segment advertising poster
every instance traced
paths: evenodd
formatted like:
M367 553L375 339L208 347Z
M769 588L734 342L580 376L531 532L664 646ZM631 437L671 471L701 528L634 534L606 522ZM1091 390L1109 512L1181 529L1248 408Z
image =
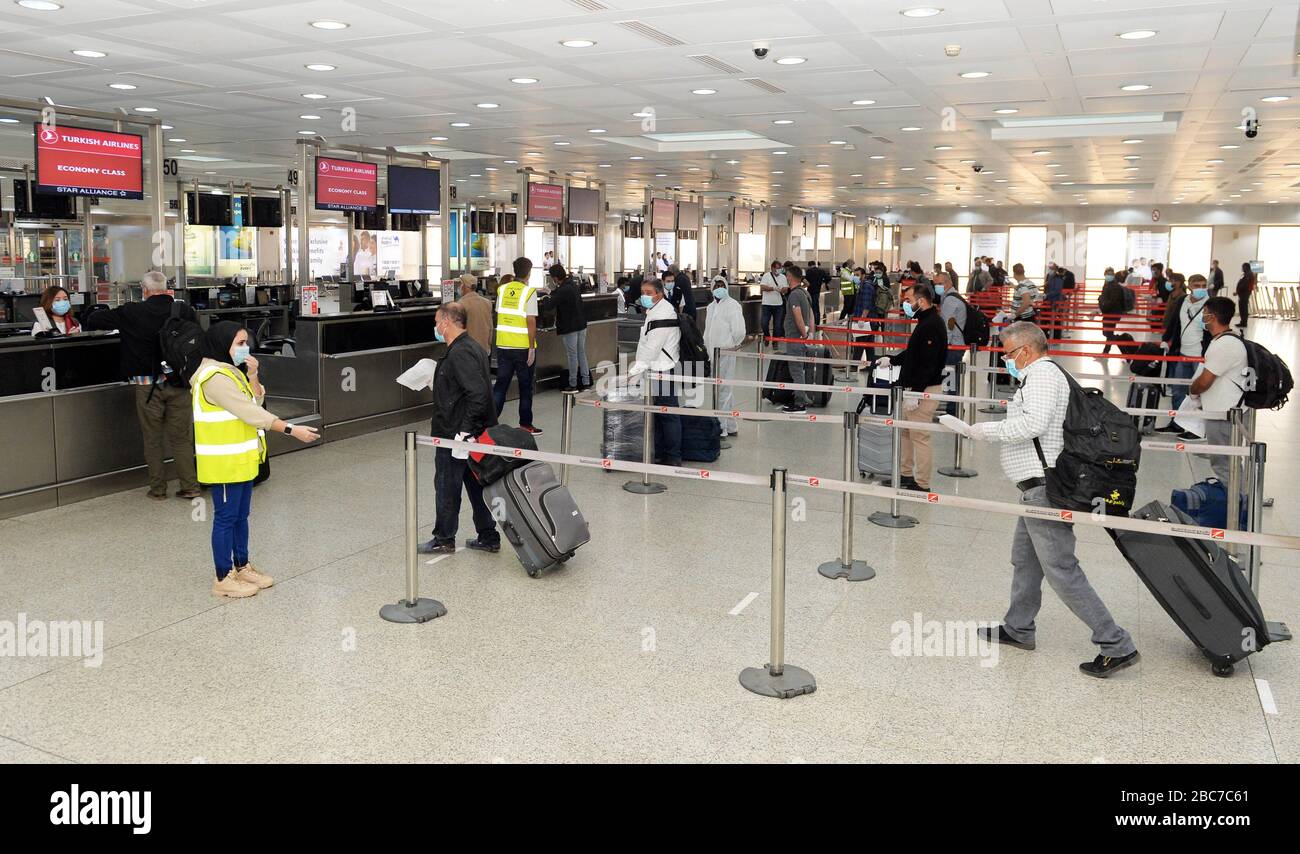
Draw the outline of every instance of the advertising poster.
M1149 279L1152 273L1151 268L1152 263L1163 263L1167 265L1169 250L1169 231L1145 231L1129 230L1128 235L1128 245L1129 265L1133 267L1134 271L1145 279Z
M346 257L346 229L337 227L316 227L309 232L309 272L312 277L325 276L338 276ZM293 228L292 248L294 269L299 269L299 257L297 229ZM280 251L283 264L283 245Z
M217 228L216 236L218 245L217 264L217 276L256 275L255 244L255 229L222 226Z
M378 232L377 270L380 277L387 278L390 273L396 276L400 275L403 264L402 234L395 232Z
M378 232L372 232L368 230L362 230L353 234L352 257L352 274L356 277L368 276L373 277L377 276L378 266Z
M213 227L188 225L184 229L184 252L186 272L190 276L215 276L215 261Z
M1005 266L1007 262L1008 236L1006 232L996 232L988 233L972 232L971 237L971 258L987 256L995 261L1002 260Z
M319 304L319 290L317 285L306 285L301 288L300 314L319 315L320 311Z

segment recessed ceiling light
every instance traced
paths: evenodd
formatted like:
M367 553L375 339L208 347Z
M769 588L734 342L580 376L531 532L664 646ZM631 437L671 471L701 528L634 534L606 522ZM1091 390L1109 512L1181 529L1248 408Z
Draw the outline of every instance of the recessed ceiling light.
M1282 95L1271 95L1260 98L1261 101L1267 103L1277 103L1286 101L1290 99L1290 96Z
M587 132L591 134L602 134L607 132L606 129L600 128L590 128Z
M990 76L991 72L985 71L970 71L966 72L962 72L959 76L964 79L981 79Z
M784 150L776 150L770 153L774 155L786 155L789 153Z
M1032 154L1036 156L1043 156L1048 155L1052 153L1050 150L1041 149L1037 150L1033 150Z
M533 156L535 157L542 156L542 152L536 151L529 151L525 153L528 156Z
M972 159L964 159L958 162L962 164L967 165L974 164L976 161Z
M475 107L482 109L495 109L499 108L499 104L494 103L490 102L483 102L481 103L477 103Z
M1119 38L1127 40L1141 40L1151 38L1158 34L1156 30L1134 30L1116 34Z
M944 9L936 7L915 7L903 10L899 13L904 16L912 18L920 18L931 17L940 14Z
M1130 161L1135 161L1141 159L1141 155L1126 155L1123 159Z
M933 150L940 151L945 151L950 150L954 147L950 145L936 145Z
M776 64L781 65L797 65L806 62L806 57L791 56L789 57L784 57L776 60Z
M471 126L471 123L463 121L459 121L450 123L450 126L456 128L466 128Z
M181 148L180 153L192 154L197 150L191 149L182 149Z
M1059 178L1068 177L1068 173L1056 173L1055 172L1054 177Z
M1058 168L1062 165L1058 163L1048 163L1044 164L1044 168Z
M639 118L649 118L654 116L654 112L650 110L643 110L645 109L632 113L632 117Z
M169 138L167 142L174 143L184 143L188 141L186 138Z
M604 163L600 163L599 165L598 163L598 168L611 168L612 164Z
M1066 181L1062 182L1063 187L1064 186L1070 186L1075 185L1076 182L1072 181Z
M53 2L48 2L48 0L17 0L17 5L29 9L39 11L56 11L62 8L61 4Z
M877 103L874 99L859 99L851 102L851 105L858 106L866 106L873 105Z
M913 132L922 130L921 126L912 126L911 125L900 128L901 131L908 132Z
M697 95L704 96L717 94L717 90L709 88L701 88L692 90L692 94Z
M858 178L863 177L863 173L854 173L849 177Z
M508 165L517 165L518 161L510 159L506 160L503 160L503 164L504 163Z
M516 77L510 79L510 82L521 85L527 85L539 82L538 78L528 77Z
M1140 171L1140 167L1134 166L1129 167L1125 167L1125 171L1132 172Z
M1218 146L1222 150L1234 150L1239 148L1239 146L1235 144L1225 144Z
M565 47L572 48L586 48L594 46L596 42L592 40L584 39L567 39L561 41L560 44Z
M153 113L158 111L157 108L151 107L138 106L133 108L135 111L145 113Z
M772 121L772 124L777 125L789 125L794 124L794 120L788 119L778 119Z
M137 88L135 85L126 83L112 83L107 86L114 89L126 91L133 90Z
M900 171L914 171L916 167L909 166L905 166L907 167L902 167L901 166Z
M1148 84L1133 83L1123 85L1119 88L1123 91L1134 92L1150 90L1151 86Z
M336 66L322 63L313 63L305 65L305 69L317 72L327 72L336 70Z
M1005 115L1015 114L1020 111L1016 108L1008 108L999 108L994 110L994 114Z
M448 138L445 136L434 136L430 137L431 142L432 141L438 142L447 141Z
M324 30L340 30L348 28L350 25L347 23L331 20L311 21L311 27Z
M818 163L817 165L816 163L816 168L829 168L830 165L826 163Z
M629 157L629 160L639 161L644 159L644 157L640 155L633 155Z
M688 167L687 171L694 172L696 172L701 171L700 167L696 167L692 166L694 167Z
M828 140L828 144L838 146L845 145L848 143L844 140L832 139L833 140Z
M0 117L0 123L9 124L16 124L20 122L20 120L16 118L8 117Z
M300 135L310 136L315 135L315 132L311 130L301 130L297 132Z
M471 173L469 177L474 178L478 178L482 177L480 173Z
M487 166L483 169L490 172L499 171L497 167L489 166Z
M107 56L106 52L88 49L72 50L71 53L77 56L85 58L103 58Z
M320 93L316 93L305 93L300 96L306 99L315 100L327 99L326 95Z
M555 141L553 145L560 146L567 146L571 144L569 141Z
M1144 140L1139 138L1132 138L1128 139L1124 139L1122 144L1130 144L1128 145L1136 144L1140 144L1144 142Z

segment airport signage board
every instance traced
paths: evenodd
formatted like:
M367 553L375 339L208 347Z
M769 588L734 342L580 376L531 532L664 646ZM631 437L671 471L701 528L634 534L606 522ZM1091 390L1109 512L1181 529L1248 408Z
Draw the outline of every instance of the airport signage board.
M142 139L139 135L73 127L38 124L34 126L37 191L48 193L131 199L143 199Z

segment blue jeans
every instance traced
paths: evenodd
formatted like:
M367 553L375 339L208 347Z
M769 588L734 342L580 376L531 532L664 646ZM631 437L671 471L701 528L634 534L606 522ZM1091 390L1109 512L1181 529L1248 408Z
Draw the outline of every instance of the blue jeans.
M665 413L653 415L654 459L667 465L681 465L681 415ZM652 405L678 407L677 384L665 381L657 384L657 388L652 390ZM663 371L664 376L671 376L673 371ZM662 393L653 394L654 390Z
M575 387L579 385L579 380L584 385L590 384L591 378L585 347L587 332L585 328L576 332L564 334L559 336L564 344L568 369L568 380L569 386Z
M1189 379L1194 375L1197 364L1192 362L1167 362L1167 377L1172 379L1176 378ZM1172 409L1178 409L1189 393L1190 385L1170 385L1170 392L1172 399Z
M527 363L529 350L497 347L497 373L493 391L496 413L499 417L504 407L508 391L513 377L518 376L519 386L519 426L533 427L532 399L533 391L534 368Z
M761 306L760 323L760 334L771 337L781 337L784 327L784 304L780 305L765 305ZM773 349L781 349L781 345L777 343L772 344Z
M485 543L500 543L500 538L493 515L484 501L482 487L470 471L467 460L453 458L451 449L439 448L435 450L435 489L436 511L433 539L437 544L450 543L454 544L457 532L461 507L462 488L468 495L473 514L473 520L479 539Z
M214 514L211 543L217 579L222 579L234 568L246 566L249 560L249 518L253 488L252 480L244 482L212 485L210 490L214 507Z

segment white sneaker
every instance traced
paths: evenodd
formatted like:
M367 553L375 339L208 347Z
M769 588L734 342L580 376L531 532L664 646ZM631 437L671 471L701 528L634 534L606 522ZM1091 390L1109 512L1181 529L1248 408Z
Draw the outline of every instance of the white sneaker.
M215 580L212 587L212 594L229 598L244 598L256 595L260 589L255 585L240 579L237 571L231 570L223 579Z

